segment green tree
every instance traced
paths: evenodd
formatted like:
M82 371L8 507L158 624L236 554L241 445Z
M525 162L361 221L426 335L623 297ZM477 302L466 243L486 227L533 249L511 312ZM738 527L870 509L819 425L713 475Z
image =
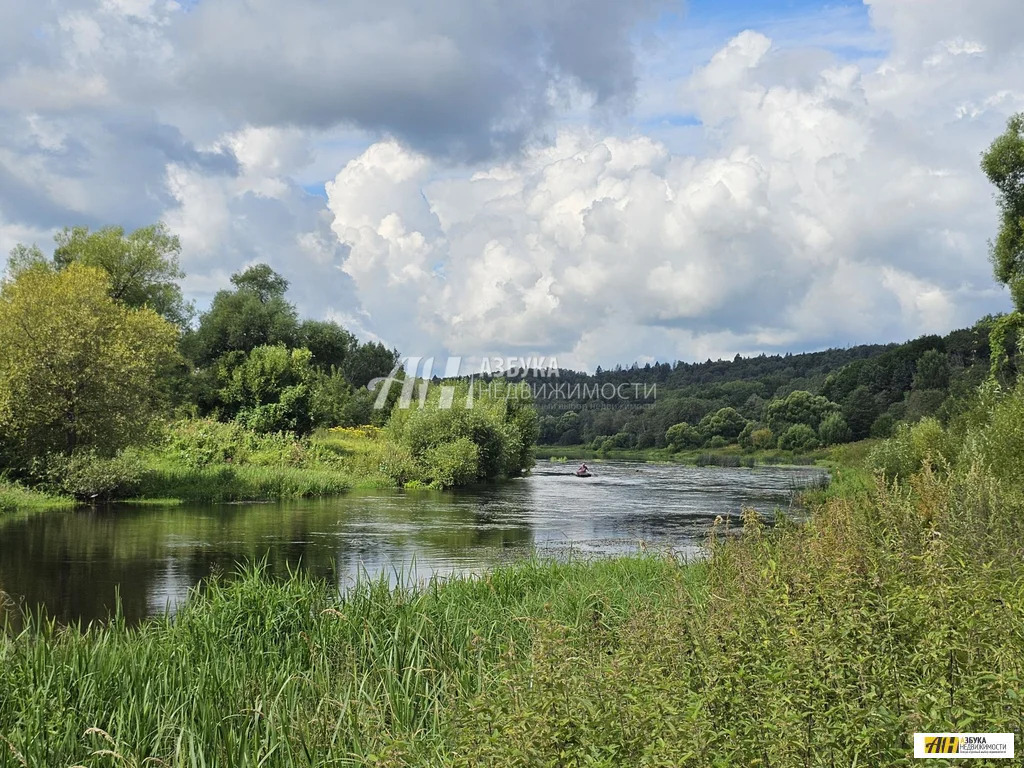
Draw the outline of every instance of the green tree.
M834 445L851 441L852 433L846 421L840 413L836 412L830 414L823 419L819 428L818 433L821 443L825 445Z
M699 429L706 438L720 436L728 441L737 438L747 424L747 420L737 411L731 407L724 407L712 414L709 414L702 419L699 425Z
M982 168L989 180L997 189L997 200L1000 211L1000 227L996 239L991 245L990 254L996 278L1010 289L1015 307L1019 310L1024 309L1024 112L1014 116L1009 120L1006 131L996 139L982 157Z
M950 374L950 368L947 356L937 350L932 349L927 351L918 359L912 386L913 390L944 390L949 386Z
M877 399L866 385L861 385L852 390L843 402L842 409L843 416L851 430L851 439L860 440L869 436L872 425L879 416L881 409Z
M800 423L790 426L780 437L778 443L779 450L810 450L817 447L819 443L818 437L809 425Z
M185 276L179 265L181 247L179 238L171 234L162 222L138 229L126 235L122 227L108 227L92 232L86 227L66 228L55 236L56 246L53 255L53 263L61 270L75 263L101 269L109 275L109 296L133 308L148 307L179 327L185 327L193 315L192 307L185 302L178 281Z
M312 404L315 376L311 363L312 355L307 349L289 349L283 346L260 346L251 351L241 363L233 368L221 394L222 400L240 423L257 432L291 431L301 434L309 432L313 425Z
M682 422L669 428L666 432L666 441L671 448L678 451L698 447L703 444L703 437L697 428L685 422Z
M20 464L48 452L72 453L78 449L93 448L106 455L144 439L164 403L159 375L174 361L177 329L151 309L133 309L111 299L109 275L97 268L74 263L59 271L43 263L24 270L0 286L0 429L16 447Z
M309 349L312 354L313 364L325 371L332 367L341 369L348 357L357 346L357 342L354 336L335 322L329 321L306 320L299 325L296 336L297 345Z
M816 431L826 416L839 410L839 406L822 396L813 394L807 391L797 390L782 399L770 401L766 409L766 420L769 428L776 434L783 434L790 426L800 424L808 426L812 431Z
M348 355L343 365L343 370L347 378L354 388L364 388L374 379L388 376L399 360L399 354L397 350L389 350L382 344L377 341L358 345Z
M297 314L295 308L283 298L289 283L265 264L258 264L232 276L231 281L236 289L220 291L216 294L209 310L201 315L198 328L187 337L183 345L187 356L200 365L210 365L229 352L249 352L260 346L295 346L298 330Z

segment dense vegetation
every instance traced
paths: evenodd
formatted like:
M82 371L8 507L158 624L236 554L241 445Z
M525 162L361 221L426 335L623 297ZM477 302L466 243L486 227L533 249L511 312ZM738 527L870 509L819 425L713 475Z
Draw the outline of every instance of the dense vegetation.
M945 429L928 419L879 444L862 470L847 456L834 484L815 501L812 520L798 526L779 518L772 529L750 512L738 537L721 527L712 533L707 561L692 565L655 555L587 563L522 563L473 578L391 589L385 581L361 584L344 598L301 575L274 581L257 570L206 585L177 616L129 628L120 620L70 633L34 617L18 635L0 640L0 765L235 765L635 765L664 766L909 764L913 731L1020 731L1023 725L1018 693L1024 681L1024 582L1019 574L1024 540L1024 477L1007 469L1024 456L1024 389L988 388Z
M1001 318L992 318L944 336L927 336L902 344L861 346L795 355L755 357L704 363L657 363L586 374L560 370L558 380L562 393L620 389L625 394L639 393L639 397L567 400L556 396L554 380L531 375L526 377L538 394L537 405L540 416L540 443L547 445L584 445L596 451L668 449L672 452L737 445L748 451L780 449L801 452L871 437L887 437L900 421L914 422L926 416L952 417L962 399L987 378L990 368L989 337Z
M448 487L520 474L531 465L537 421L528 397L511 388L483 391L471 410L460 404L447 411L431 396L411 414L396 408L397 387L379 409L369 382L396 372L398 353L378 343L360 343L337 323L301 319L286 298L288 282L263 263L232 276L232 288L218 292L208 310L196 317L179 288L178 240L158 224L126 235L121 229L68 229L58 234L50 258L36 247L16 247L0 289L0 474L0 509L67 503L68 498L99 500L140 496L216 501L339 493L355 485Z

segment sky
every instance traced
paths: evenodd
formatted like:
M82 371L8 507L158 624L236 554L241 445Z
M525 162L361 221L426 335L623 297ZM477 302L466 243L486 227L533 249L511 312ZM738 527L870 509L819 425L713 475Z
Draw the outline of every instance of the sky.
M291 281L290 296L304 316L335 319L358 334L416 356L554 357L562 368L711 358L901 340L968 326L981 316L1010 308L1007 292L993 282L986 246L997 228L997 211L978 157L1024 104L1024 5L1018 0L868 0L861 2L722 0L506 0L502 2L377 0L0 0L0 252L24 242L49 248L55 231L66 225L139 227L162 219L181 238L185 290L202 311L235 271L265 261Z

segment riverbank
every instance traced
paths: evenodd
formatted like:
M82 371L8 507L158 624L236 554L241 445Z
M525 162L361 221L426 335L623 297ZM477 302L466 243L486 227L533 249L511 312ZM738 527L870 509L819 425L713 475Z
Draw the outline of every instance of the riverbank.
M707 560L695 566L655 555L565 564L529 562L499 568L479 578L462 578L394 591L382 582L361 585L344 600L300 574L279 582L252 570L236 580L217 581L185 605L176 621L150 620L133 630L122 621L68 633L38 619L0 645L0 734L0 764L101 765L108 749L129 766L154 757L169 764L358 765L889 765L907 762L913 731L1020 731L1024 726L1016 695L1024 681L1024 588L1021 502L994 478L969 467L941 474L926 466L902 486L876 481L863 468L837 469L835 483L818 500L806 525L780 522L771 530L749 514L739 536L713 532Z
M628 449L593 449L583 445L565 446L537 445L534 449L534 456L538 461L579 460L602 460L638 461L656 463L677 463L700 466L723 466L730 467L763 465L768 466L805 466L829 463L835 449L846 449L846 445L819 449L804 453L775 450L747 450L735 445L717 449L692 449L684 451L674 451L668 448ZM870 445L877 441L865 440L852 445Z

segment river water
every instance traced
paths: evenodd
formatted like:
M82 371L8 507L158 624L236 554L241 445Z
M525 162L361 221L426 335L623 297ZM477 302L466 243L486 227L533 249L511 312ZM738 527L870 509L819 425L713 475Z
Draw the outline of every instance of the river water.
M636 551L641 546L670 549L696 558L715 516L737 515L749 506L767 515L790 507L794 490L820 480L823 470L811 468L711 468L619 462L594 463L594 478L573 478L573 465L540 462L529 477L485 487L451 492L368 491L326 499L256 504L110 507L0 518L0 589L7 597L0 616L15 620L22 609L40 607L61 621L106 619L118 597L129 622L174 609L197 583L212 573L231 573L239 563L265 560L271 573L281 574L300 566L344 589L360 574L387 574L390 579L425 579L434 574L478 571L500 562L534 553L553 557L606 555Z

